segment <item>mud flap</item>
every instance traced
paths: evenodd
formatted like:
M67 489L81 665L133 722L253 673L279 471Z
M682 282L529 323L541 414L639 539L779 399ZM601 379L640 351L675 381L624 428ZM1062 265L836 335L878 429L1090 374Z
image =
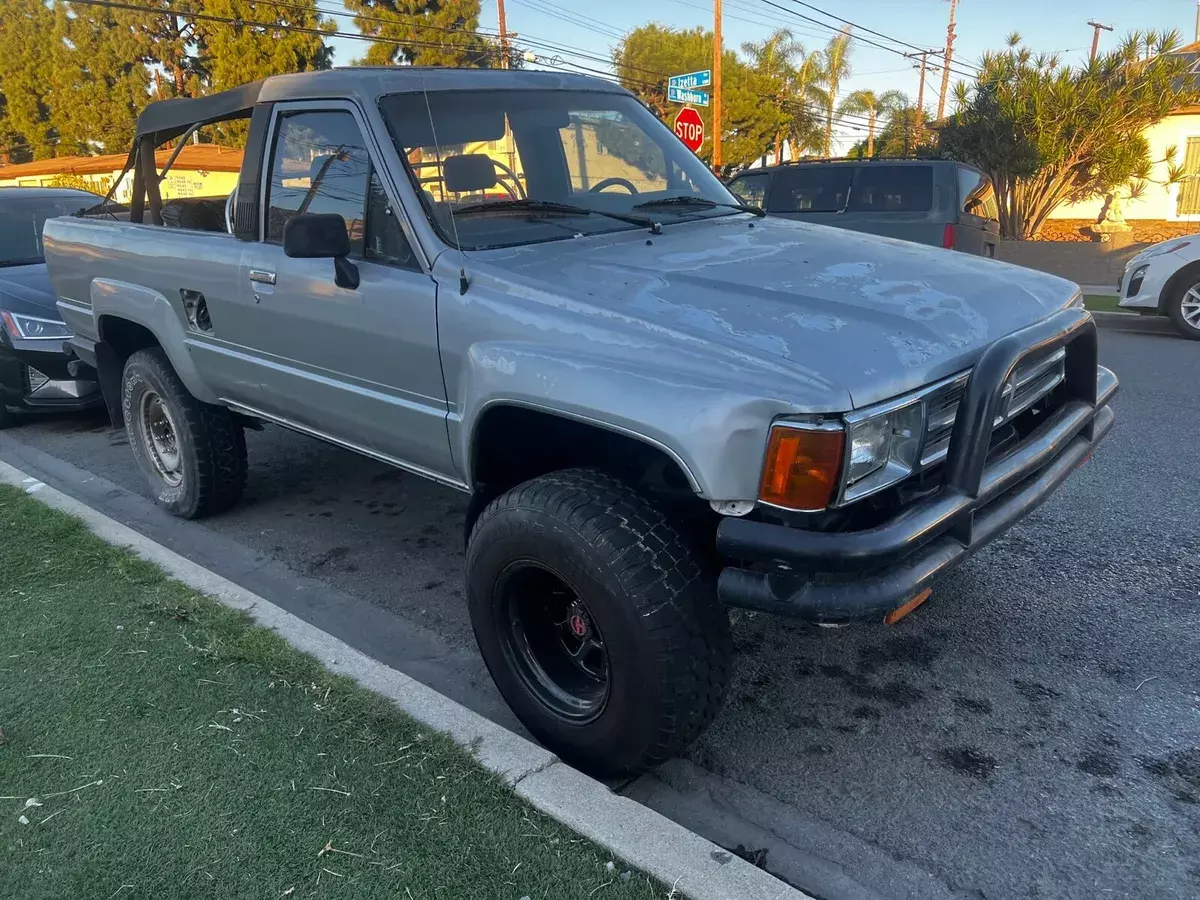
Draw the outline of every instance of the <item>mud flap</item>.
M120 428L124 426L121 391L124 363L124 359L118 355L110 345L104 342L96 342L95 349L97 374L99 386L113 427Z

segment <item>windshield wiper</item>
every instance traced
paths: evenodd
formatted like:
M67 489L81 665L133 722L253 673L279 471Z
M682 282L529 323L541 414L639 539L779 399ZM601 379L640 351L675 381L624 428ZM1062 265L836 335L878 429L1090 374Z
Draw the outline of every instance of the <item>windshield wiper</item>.
M690 196L677 196L646 201L635 205L632 209L649 209L666 206L690 206L709 209L718 207L729 208L749 213L758 217L763 217L767 214L761 208L746 204L721 202L702 197Z
M661 234L661 224L649 217L601 210L550 201L527 199L516 199L469 204L454 210L455 215L466 213L509 210L568 214L585 215L599 215L649 228L652 234Z

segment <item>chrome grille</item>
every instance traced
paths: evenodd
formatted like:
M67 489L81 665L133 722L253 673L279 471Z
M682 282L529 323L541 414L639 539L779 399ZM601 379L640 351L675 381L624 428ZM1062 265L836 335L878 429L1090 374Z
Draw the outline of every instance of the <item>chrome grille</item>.
M1066 350L1062 348L1049 355L1021 362L1003 389L1000 401L1000 410L993 423L995 429L1027 410L1048 394L1064 380ZM924 469L945 459L955 419L968 376L964 375L929 393L926 398L927 416L925 442L920 463Z

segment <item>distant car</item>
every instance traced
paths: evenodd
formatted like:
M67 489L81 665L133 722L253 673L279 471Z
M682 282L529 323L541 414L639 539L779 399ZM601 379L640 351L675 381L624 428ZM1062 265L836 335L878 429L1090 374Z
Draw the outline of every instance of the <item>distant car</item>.
M42 243L42 229L47 218L68 215L103 202L98 195L76 189L11 187L0 189L0 428L11 425L19 413L50 412L80 409L103 403L96 383L92 378L75 378L67 369L72 356L63 347L70 334L56 308L56 298L46 272Z
M1200 340L1200 234L1159 242L1143 251L1127 262L1118 282L1119 303L1121 307L1169 317L1182 335L1192 340Z
M799 162L747 170L732 180L727 187L742 201L762 208L770 215L876 234L993 258L999 232L998 207L991 179L976 168L949 160L877 159Z

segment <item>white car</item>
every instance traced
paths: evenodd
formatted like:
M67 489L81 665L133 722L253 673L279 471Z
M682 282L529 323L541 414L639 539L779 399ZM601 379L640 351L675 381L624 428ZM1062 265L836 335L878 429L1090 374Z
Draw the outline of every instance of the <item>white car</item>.
M1183 336L1200 341L1200 234L1159 242L1133 257L1125 267L1118 282L1119 304L1122 308L1152 311L1169 317Z

